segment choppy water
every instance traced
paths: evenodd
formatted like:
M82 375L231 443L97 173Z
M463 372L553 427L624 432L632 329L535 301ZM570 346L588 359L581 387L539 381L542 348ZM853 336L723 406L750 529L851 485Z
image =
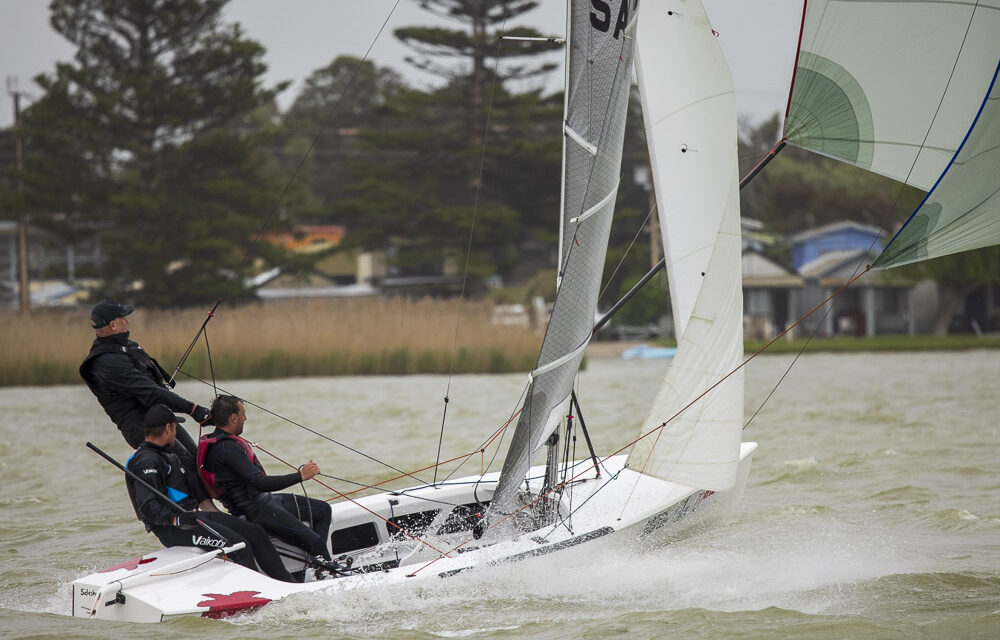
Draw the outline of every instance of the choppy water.
M4 638L297 638L301 637L490 638L1000 638L1000 397L1000 352L804 356L745 433L760 444L742 506L722 527L639 555L604 540L522 564L374 592L298 597L230 621L189 619L152 626L69 619L69 584L74 577L158 547L132 515L119 473L82 445L88 439L121 459L128 449L83 386L0 389L0 635ZM226 384L230 391L377 457L411 470L434 460L445 392L451 397L443 457L473 449L515 409L525 376L502 375L447 378L438 376L318 379ZM601 452L611 452L633 436L666 366L665 362L592 359L578 386L586 419ZM253 408L246 433L276 454L299 463L312 455L327 473L370 481L388 475L368 461ZM754 412L790 362L790 356L766 356L748 367L747 416ZM181 394L207 402L211 390L186 382ZM462 472L478 472L478 456Z

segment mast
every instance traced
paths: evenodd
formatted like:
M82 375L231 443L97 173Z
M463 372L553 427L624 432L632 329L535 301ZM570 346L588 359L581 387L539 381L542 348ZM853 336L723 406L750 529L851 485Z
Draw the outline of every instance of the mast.
M592 332L620 174L622 149L631 80L637 0L599 1L571 0L569 10L567 79L564 121L564 173L562 231L560 242L560 283L535 370L530 374L528 390L491 505L492 512L509 513L514 506L516 493L530 466L533 455L560 423L571 394L573 382Z
M563 144L561 152L559 227L557 258L556 289L562 281L563 251L565 228L566 196L566 145ZM567 127L567 115L569 111L570 60L573 45L571 20L572 16L571 3L567 1L564 54L564 106L562 128Z

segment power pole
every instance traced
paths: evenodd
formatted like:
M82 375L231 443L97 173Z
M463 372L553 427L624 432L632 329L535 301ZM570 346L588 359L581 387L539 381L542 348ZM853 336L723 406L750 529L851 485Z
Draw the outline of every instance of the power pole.
M30 289L28 269L27 218L24 205L22 172L23 166L22 141L20 123L20 98L22 93L17 89L17 77L7 77L7 92L13 98L14 114L14 131L15 137L17 189L18 196L17 217L18 274L20 311L21 315L30 315Z

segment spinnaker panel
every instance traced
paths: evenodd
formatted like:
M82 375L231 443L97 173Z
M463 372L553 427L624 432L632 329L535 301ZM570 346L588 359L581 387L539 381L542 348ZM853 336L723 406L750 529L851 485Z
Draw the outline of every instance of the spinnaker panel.
M924 190L930 189L952 158L969 129L982 98L983 79L989 77L1000 53L1000 0L983 0L978 2L926 1L809 0L805 1L801 37L785 123L785 136L789 143L874 171Z
M1000 85L998 81L1000 66L998 62L986 97L973 125L955 158L925 199L873 264L877 268L887 268L979 248L1000 244Z

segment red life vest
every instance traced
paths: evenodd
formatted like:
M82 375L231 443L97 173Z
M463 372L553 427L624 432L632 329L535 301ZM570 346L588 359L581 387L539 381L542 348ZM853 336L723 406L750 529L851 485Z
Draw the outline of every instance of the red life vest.
M233 439L241 445L251 463L263 472L262 466L256 459L250 443L238 436L230 434L224 434L216 437L208 436L201 437L199 441L196 460L199 479L210 497L214 499L219 499L225 494L224 490L217 485L215 475L204 468L204 464L208 446L224 439Z

